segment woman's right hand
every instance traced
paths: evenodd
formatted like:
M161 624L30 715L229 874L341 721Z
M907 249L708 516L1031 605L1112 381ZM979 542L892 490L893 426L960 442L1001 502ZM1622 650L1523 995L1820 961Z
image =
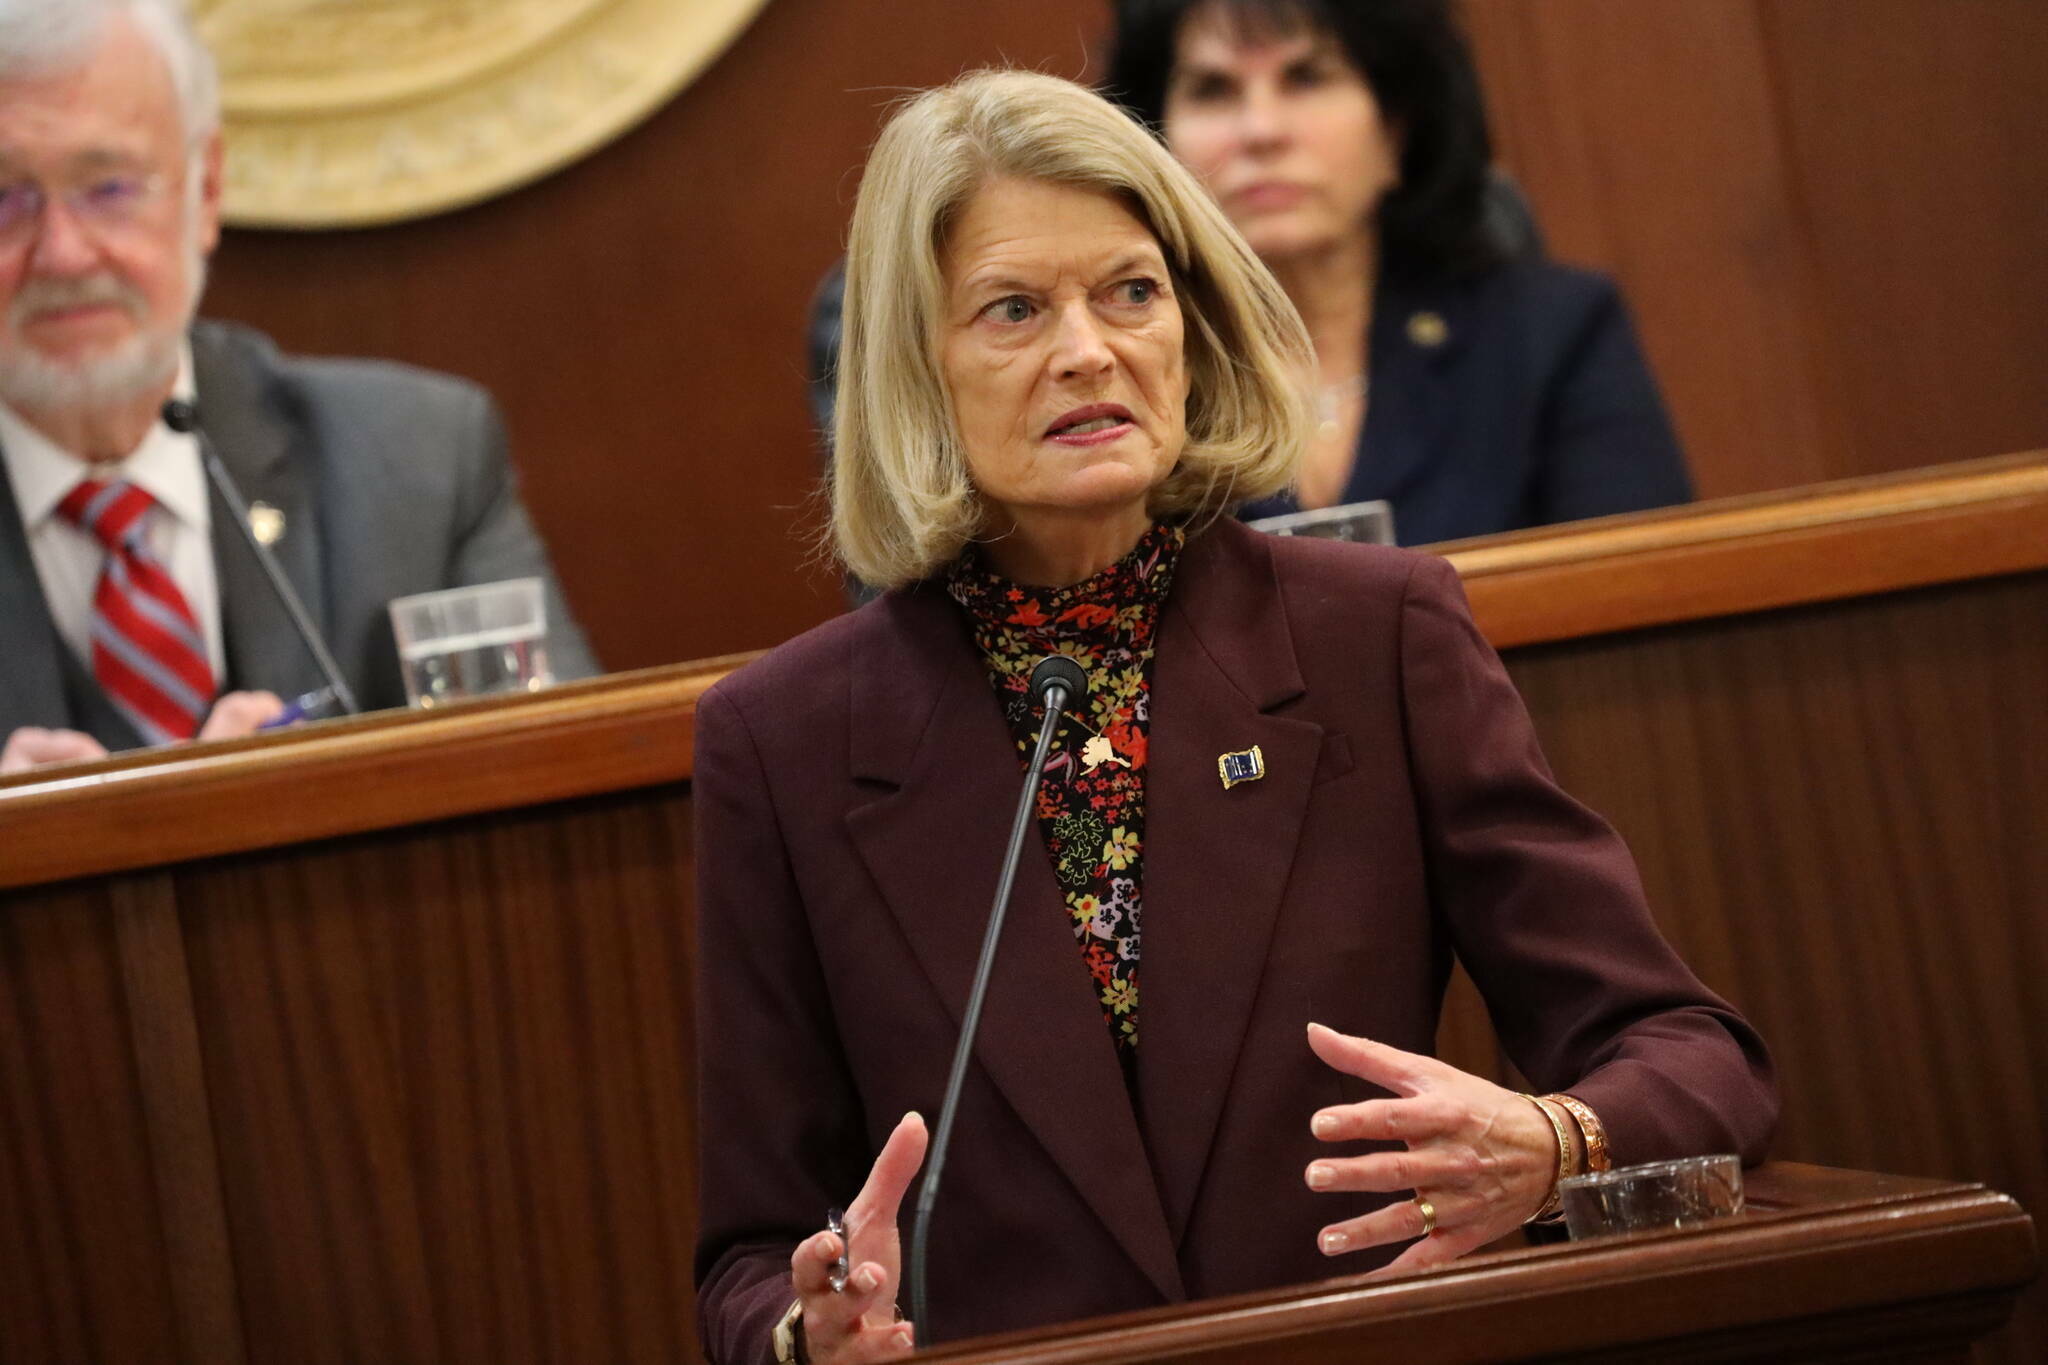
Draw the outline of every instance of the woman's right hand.
M854 1365L909 1356L914 1344L914 1324L897 1320L896 1303L901 1267L898 1213L902 1198L924 1159L928 1137L922 1118L913 1111L899 1122L875 1161L865 1184L844 1215L850 1272L843 1293L831 1290L830 1273L842 1250L839 1237L826 1230L801 1243L790 1258L794 1288L801 1303L804 1358L814 1365Z

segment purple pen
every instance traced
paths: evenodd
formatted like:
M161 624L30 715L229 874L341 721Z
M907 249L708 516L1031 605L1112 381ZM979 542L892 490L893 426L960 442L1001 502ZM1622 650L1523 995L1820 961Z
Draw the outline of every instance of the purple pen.
M259 725L257 730L265 731L284 727L315 716L334 701L333 687L324 687L314 691L303 694L289 702L278 716Z

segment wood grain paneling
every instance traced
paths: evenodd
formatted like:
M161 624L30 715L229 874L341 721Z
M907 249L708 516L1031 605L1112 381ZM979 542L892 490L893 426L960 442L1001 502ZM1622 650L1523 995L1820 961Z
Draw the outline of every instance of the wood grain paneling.
M1952 580L2010 574L2048 565L2048 454L2028 454L1827 485L1464 541L1434 546L1458 568L1480 627L1496 648L1600 634L1684 620L1736 615L1794 604L1862 596Z
M695 1209L687 814L679 791L671 789L192 867L178 877L252 1359L268 1361L654 1361L694 1359L691 1260Z
M0 914L0 1211L0 1358L41 1363L172 1360L199 1365L210 1359L182 1332L153 1159L146 1133L146 1103L133 1049L116 922L115 884L100 880L49 888Z
M1553 255L1612 273L1622 284L1704 497L1803 484L1855 472L1844 442L1817 306L1825 263L1815 259L1801 230L1797 191L1776 115L1767 38L1753 4L1686 0L1466 0L1465 10L1489 100L1501 162L1526 186Z
M160 870L113 878L107 885L128 1021L177 1319L179 1343L190 1359L236 1365L246 1358L214 1136L173 877Z
M2036 244L2048 234L2048 160L2038 153L2039 111L2048 100L2048 10L2034 0L1545 0L1464 0L1504 162L1525 183L1556 254L1615 273L1635 310L1703 492L1714 496L2038 447L2048 435L2048 390L2035 380L2048 360L2048 266Z
M2040 145L2042 110L2048 103L2048 6L2029 0L1772 0L1758 5L1782 127L1781 145L1806 236L1821 269L1820 330L1849 431L1852 464L1831 474L1905 468L1923 462L1930 447L1964 456L2037 446L2048 431L2048 252L2048 160Z
M1620 1245L1608 1239L1570 1248L1478 1255L1434 1273L1382 1281L1359 1277L938 1347L928 1358L949 1365L1092 1365L1096 1362L1202 1365L1254 1360L1263 1365L1319 1365L1331 1361L1411 1360L1436 1362L1968 1360L1969 1340L1999 1321L2006 1295L1983 1287L2026 1277L2034 1260L2030 1233L2008 1201L1981 1192L1788 1164L1750 1173L1754 1211L1709 1230Z
M2038 986L2048 967L2048 841L2038 837L2048 786L2048 577L2037 574L1516 651L1506 656L1562 782L1615 822L1634 849L1661 926L1708 982L1734 999L1774 1046L1786 1108L1774 1155L1989 1182L2034 1208L2048 1207L2048 1006ZM2031 1292L1999 1358L2029 1359L2048 1338L2048 1295ZM1463 1055L1473 1056L1476 1018L1456 1024Z
M570 684L541 696L482 699L432 713L397 711L234 741L167 751L122 753L100 763L0 779L0 796L10 796L13 839L0 859L0 888L123 867L143 867L682 779L689 775L694 700L744 656L737 657Z

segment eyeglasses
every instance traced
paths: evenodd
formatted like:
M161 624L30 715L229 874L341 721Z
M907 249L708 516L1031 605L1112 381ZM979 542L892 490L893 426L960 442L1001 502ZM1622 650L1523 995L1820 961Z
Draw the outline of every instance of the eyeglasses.
M100 176L82 184L52 192L33 179L0 184L0 243L17 246L35 235L51 197L59 198L74 219L95 232L117 231L132 225L156 203L164 187L162 175L121 173Z

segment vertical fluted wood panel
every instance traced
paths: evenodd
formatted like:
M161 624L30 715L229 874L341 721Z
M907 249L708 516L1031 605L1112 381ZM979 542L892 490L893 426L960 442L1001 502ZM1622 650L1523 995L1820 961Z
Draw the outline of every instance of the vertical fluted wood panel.
M1776 1157L1987 1182L2037 1211L2048 1206L2048 838L2041 835L2048 797L2048 576L2035 574L1509 652L1508 661L1562 782L1617 824L1634 849L1662 927L1711 985L1729 995L1767 1035L1779 1064L1786 1111ZM2018 1360L2048 1355L2048 1313L2036 1288L1997 1349ZM1465 1056L1484 1051L1469 999L1444 1029Z
M636 794L211 863L182 872L178 886L254 1361L657 1361L695 1358L690 1263L695 1197L688 985L688 825L681 793Z
M0 917L0 1358L12 1363L198 1360L182 1349L131 1041L109 882L49 887L10 905Z
M152 871L115 876L109 887L131 1045L178 1329L177 1343L185 1357L218 1365L244 1365L246 1358L211 1116L173 881L168 871Z

